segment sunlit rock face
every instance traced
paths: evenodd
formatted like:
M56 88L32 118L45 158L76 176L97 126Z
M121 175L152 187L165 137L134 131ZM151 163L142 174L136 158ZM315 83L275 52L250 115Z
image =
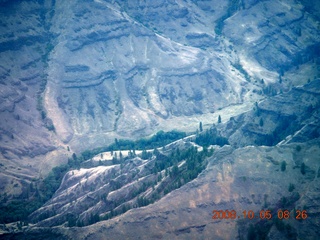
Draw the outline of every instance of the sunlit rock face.
M292 157L292 151L296 145L277 148L249 147L236 150L225 148L220 150L216 158L212 159L207 168L197 179L172 193L154 204L141 209L134 209L120 217L110 221L96 224L87 229L71 231L67 234L76 234L80 237L86 236L90 239L102 238L107 235L115 239L120 236L124 238L133 239L138 236L144 239L154 238L185 239L213 238L218 239L235 239L240 236L247 237L250 224L262 224L259 214L261 210L276 208L281 204L282 197L293 200L299 193L301 197L293 203L297 210L307 206L310 216L319 216L319 209L314 206L319 206L319 194L315 193L319 190L319 178L315 178L317 169L316 164L316 156L312 151L319 153L319 148L316 143L308 142L307 146L303 145L307 153L302 160ZM291 226L295 234L302 237L307 236L311 239L320 235L317 220L310 218L300 222L291 217L287 224ZM229 209L237 212L237 219L212 219L213 210ZM280 231L273 224L273 229L267 235L269 239L278 239L280 235L287 240L287 233ZM307 175L302 175L298 166L307 159L310 168ZM243 219L244 210L256 212L256 220ZM284 160L288 163L286 172L281 172L279 163L272 161L275 159L280 162ZM291 183L298 187L292 192L287 191ZM272 218L277 218L275 213Z
M253 1L233 6L227 3L222 4L214 1L177 2L157 1L136 2L110 1L95 1L91 2L73 1L56 1L50 31L55 36L48 66L48 82L45 94L45 106L60 138L64 143L68 142L77 149L82 149L86 146L96 146L107 141L117 135L135 137L149 134L160 128L164 128L161 120L180 116L191 117L199 114L212 113L231 104L241 104L245 100L253 99L256 94L251 92L255 89L263 87L253 81L264 79L266 84L278 82L279 74L282 75L294 65L302 64L318 54L308 48L317 48L317 24L312 15L305 11L303 5L290 2L282 3L274 1L268 3ZM172 127L179 128L178 124Z
M7 114L8 127L2 122L2 129L6 129L8 135L17 134L21 140L15 139L17 148L28 152L33 143L24 143L23 139L31 134L16 131L15 125L32 130L37 121L39 138L48 140L43 149L30 154L38 154L52 150L48 145L56 146L54 138L79 150L105 145L118 136L127 137L138 137L148 135L160 129L169 129L165 120L177 118L194 120L198 115L215 113L226 106L254 101L263 95L262 89L270 84L278 83L280 74L283 82L277 89L287 89L317 75L317 70L312 68L318 55L318 25L314 11L300 3L289 1L283 2L243 1L238 3L211 1L147 1L143 2L123 1L22 1L18 2L2 1L1 71L3 87L1 108L3 117ZM301 81L296 79L295 74L297 65L303 65ZM19 113L19 102L27 102L28 108L21 107L25 113ZM17 116L31 116L32 121L16 120ZM50 141L46 128L52 129L56 130ZM171 128L194 130L175 123ZM214 121L209 114L205 121L210 124ZM5 149L12 151L10 138ZM265 85L260 83L262 78Z
M29 219L35 224L26 232L30 236L37 233L44 234L58 234L67 237L81 239L103 239L107 234L109 239L151 239L155 238L174 239L190 239L209 238L226 239L247 238L252 235L274 239L291 239L291 236L301 237L309 235L307 239L313 239L319 236L320 199L319 194L320 169L319 164L320 144L320 97L320 78L302 87L296 87L286 93L268 98L255 105L253 109L226 122L212 126L211 130L229 138L230 145L209 147L215 150L207 159L204 170L194 179L158 198L153 203L143 207L139 206L139 199L152 199L155 193L160 194L165 186L179 182L176 177L164 170L155 173L155 167L158 156L153 155L147 160L141 159L141 151L137 151L137 156L130 157L128 151L122 151L129 158L120 164L111 163L111 152L98 154L90 161L86 161L87 167L67 171L59 188L51 199L39 209L31 214ZM167 162L173 159L176 154L170 154L179 148L181 152L191 146L196 147L199 154L205 150L195 143L196 134L173 142L158 150L163 154L160 162ZM278 211L288 210L291 216L286 222L285 229L277 221ZM235 217L214 217L213 210L226 210L236 212ZM103 220L112 211L119 213L100 223L90 222L94 215ZM189 159L176 162L181 175ZM308 216L304 219L294 219L297 215L296 211L306 211ZM267 210L272 216L269 220L263 219ZM250 210L256 217L250 219L247 215ZM99 160L104 162L105 166L95 166ZM48 227L64 226L53 231ZM252 225L256 225L258 230L250 230ZM73 228L64 228L72 224Z
M235 58L231 55L224 58L218 54L219 42L216 38L214 31L206 31L210 26L214 28L214 23L200 23L188 7L164 2L150 2L140 6L138 3L114 4L102 1L88 2L68 1L70 2L57 2L51 30L57 37L57 42L51 54L48 69L48 83L45 97L48 114L53 121L58 134L64 142L69 142L73 145L78 145L78 138L84 135L83 144L96 144L114 133L124 136L139 136L152 133L161 120L177 116L191 116L204 113L211 113L230 104L241 103L243 96L251 87L240 75L233 78L230 62ZM179 22L185 21L187 25L183 28ZM164 11L164 15L159 16L160 11ZM172 34L171 27L176 29ZM142 11L147 13L142 16Z
M44 177L52 167L67 161L71 153L106 145L116 138L136 138L149 135L159 130L176 129L195 132L200 120L207 126L217 121L217 117L221 114L223 121L250 109L254 103L264 97L287 91L293 87L313 80L319 75L319 31L318 6L294 1L242 1L232 5L231 1L124 1L48 1L9 1L1 0L0 5L0 138L1 180L1 189L13 196L21 196L32 178ZM27 182L20 181L27 178Z

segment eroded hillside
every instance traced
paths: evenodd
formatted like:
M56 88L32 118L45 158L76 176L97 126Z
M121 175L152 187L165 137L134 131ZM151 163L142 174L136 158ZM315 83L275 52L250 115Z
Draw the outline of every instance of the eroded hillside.
M319 118L319 79L305 86L296 88L284 94L267 99L255 105L252 110L226 122L214 125L208 130L189 136L160 148L148 151L116 151L100 153L76 169L70 170L64 177L60 186L52 198L43 206L29 216L32 226L23 228L30 236L41 234L81 239L99 239L107 236L112 239L138 239L162 238L169 239L189 239L208 238L229 239L257 237L271 239L313 239L319 235L319 181L320 177ZM212 219L212 210L227 210L238 212L234 219ZM286 220L280 220L279 212L287 210L290 217ZM230 145L224 145L223 136L228 137ZM246 215L250 210L256 217L251 219ZM261 219L270 210L270 219ZM296 215L300 212L305 211L302 219ZM276 102L277 112L270 110ZM53 230L51 226L61 226ZM297 91L300 97L296 99ZM296 114L294 118L289 116Z
M174 129L189 132L196 131L201 120L204 128L228 138L231 147L217 150L216 154L202 162L201 167L208 169L215 164L219 152L228 149L228 154L239 153L238 164L244 151L266 151L261 158L261 166L270 160L273 165L268 170L270 174L279 166L265 154L275 145L292 151L291 166L298 167L303 157L314 163L317 151L317 139L319 135L319 68L319 7L317 2L312 6L305 1L253 1L249 0L235 1L151 1L82 1L78 0L10 1L0 1L0 173L1 205L6 206L12 198L33 200L28 191L44 179L53 167L67 162L73 153L109 145L117 138L138 138L151 135L160 130L168 131ZM87 225L92 216L109 214L113 207L107 206L109 199L98 191L109 194L137 180L136 188L140 189L145 178L160 184L166 177L163 171L160 176L150 177L157 158L155 154L152 159L146 162L138 156L126 165L126 170L134 175L138 167L143 173L130 177L123 173L119 173L120 165L110 165L89 170L74 170L65 176L64 183L54 197L40 210L32 215L33 221L40 226L66 224L74 216L66 213L74 211L83 225ZM197 178L194 182L182 181L164 194L164 190L151 201L167 202L173 196L178 197L174 190L179 184L187 189L195 182L202 181ZM138 198L129 194L123 198L129 205L115 206L124 212L137 204ZM175 235L201 231L206 227L190 224ZM96 176L91 181L102 188L85 186L76 181L83 182L83 177ZM105 186L117 177L121 179L117 187ZM123 216L151 210L150 206L143 210L132 210ZM217 122L220 115L223 122L211 129L212 124ZM267 145L271 148L258 147L248 148L248 145ZM182 173L187 165L182 160L173 164L182 164ZM316 164L312 163L309 171L317 172ZM165 232L162 237L173 237L172 233ZM210 175L206 169L200 176L205 177ZM68 201L79 197L79 204ZM152 194L147 185L144 194ZM118 220L109 220L110 228ZM298 145L302 148L302 152L294 150ZM290 179L296 172L290 170ZM297 233L302 236L303 226ZM302 179L301 188L307 184ZM92 196L94 190L99 198ZM292 222L292 226L298 229L296 223Z

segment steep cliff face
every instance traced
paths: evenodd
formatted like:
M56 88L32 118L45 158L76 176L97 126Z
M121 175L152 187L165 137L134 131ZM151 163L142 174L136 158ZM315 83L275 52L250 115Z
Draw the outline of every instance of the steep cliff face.
M192 34L190 27L198 27L199 22L187 8L174 3L170 4L164 1L138 6L144 10L136 9L137 4L130 3L112 4L104 1L86 2L71 1L67 3L57 1L52 30L57 36L57 43L50 57L46 102L48 114L53 121L58 135L65 142L69 142L73 146L79 146L79 137L85 146L95 146L114 134L125 136L139 136L152 133L161 119L213 112L228 105L242 102L243 96L252 86L239 76L234 79L231 70L232 55L222 60L214 50L214 34ZM212 40L209 52L199 46L188 45L185 38L202 41L202 35ZM188 27L173 34L167 29L171 24L176 28L183 28L177 23L181 19L188 22ZM164 32L156 31L165 23ZM157 15L161 10L165 13L162 17ZM185 40L179 42L180 38ZM85 135L85 139L80 138Z
M319 87L320 81L318 79L303 87L294 87L291 91L274 97L255 104L253 110L230 119L227 125L217 126L225 137L229 139L230 144L237 147L241 147L249 145L263 145L272 146L283 142L286 143L309 141L320 136L319 127L319 120L320 96Z
M248 238L249 230L251 224L266 231L265 236L269 239L291 239L289 235L305 239L313 239L320 235L319 224L316 220L319 216L319 194L316 193L319 189L318 160L316 156L319 152L318 141L301 145L303 149L301 153L302 158L294 159L292 155L296 148L295 144L276 147L247 147L235 150L228 147L218 151L215 158L211 159L205 171L194 181L173 192L154 204L138 209L131 210L122 216L87 227L69 229L66 235L83 239L102 239L107 236L111 239L125 238L134 240L138 237L142 239L158 238L173 239L227 239ZM291 217L285 224L289 226L291 233L276 225L277 210L285 208L290 211ZM212 210L236 210L237 214L237 219L212 219ZM307 210L309 218L303 220L294 220L295 210ZM259 215L261 210L272 209L272 220L261 220ZM253 220L243 218L243 211L247 211L252 210L256 216ZM302 160L310 167L305 175L301 174L300 167ZM286 171L281 171L281 161L286 161ZM288 190L291 183L296 187L293 191ZM257 231L251 235L258 236Z
M250 69L246 62L245 58L256 61L257 64L269 70L276 71L281 74L294 66L299 65L308 61L315 56L319 58L319 50L318 24L314 15L307 12L304 5L291 1L283 2L278 1L266 2L261 1L250 7L244 9L226 20L223 32L234 44L237 49L245 49L241 56L244 67L249 73L253 73L256 69ZM315 49L310 51L309 47ZM238 24L238 28L233 27Z
M228 118L249 110L254 103L265 97L287 91L294 87L315 79L319 74L319 28L318 7L311 8L308 3L288 0L282 1L209 1L85 1L75 0L69 1L46 0L42 1L0 1L0 85L0 129L1 189L10 196L23 196L31 180L46 175L52 167L66 161L71 153L106 145L112 142L115 137L136 138L149 135L160 129L194 131L201 119L206 126L213 123L220 114L224 123ZM275 129L265 121L265 127L260 129L247 123L243 131L262 137ZM244 139L235 133L229 137L232 143L244 146L256 138ZM287 121L300 121L290 112ZM258 104L263 114L270 107ZM269 118L275 122L276 114ZM0 200L8 199L6 194Z
M47 129L52 129L52 121L46 115L46 111L42 105L43 101L42 94L46 86L46 68L51 47L50 41L52 37L49 31L50 14L49 13L50 5L36 2L12 1L1 3L0 12L1 19L0 42L0 123L0 135L1 183L0 185L1 193L15 196L19 196L24 188L28 185L29 180L39 176L39 165L43 166L42 161L46 153L56 150L57 146L54 142L55 134ZM42 155L41 159L35 158Z
M2 15L3 29L1 49L2 57L1 71L4 84L2 114L13 111L17 115L13 105L25 96L29 96L31 113L18 114L28 116L38 122L40 139L48 139L47 145L58 145L49 141L48 132L43 126L54 130L61 144L68 143L75 150L82 150L89 147L96 147L110 142L115 136L134 137L152 134L156 129L167 128L165 119L173 119L177 117L193 118L202 114L210 114L232 104L240 104L257 98L268 85L279 81L279 73L283 83L276 87L280 89L289 89L292 84L299 84L317 75L318 70L311 66L316 64L318 55L318 21L301 4L288 1L284 3L277 2L238 1L220 3L215 1L192 1L172 2L162 1L141 3L120 1L56 1L6 2L2 3ZM37 151L27 154L36 144L21 143L24 137L31 134L21 134L21 142L16 144L18 149L25 148L26 155L33 156ZM6 119L11 124L1 127L11 134L10 128L14 121L23 129L30 128L31 123L25 126L9 114L13 121ZM300 71L304 77L297 79L293 75ZM300 70L291 69L292 66L304 64ZM50 149L39 149L40 155ZM12 153L12 140L7 141ZM33 87L25 88L34 81ZM15 84L8 84L14 78ZM265 85L259 83L263 79Z
M103 163L109 166L85 167L70 171L65 175L60 187L51 200L31 215L30 220L35 224L27 231L31 236L40 232L78 239L102 239L106 236L111 239L149 239L153 238L184 239L212 238L217 239L244 239L254 237L273 239L314 239L319 236L319 187L320 173L319 156L320 152L319 137L319 83L319 79L305 86L295 88L287 93L262 101L252 110L226 122L214 126L210 130L228 137L230 144L222 147L210 146L214 151L207 150L208 155L202 155L206 150L195 143L197 136L190 136L165 146L146 160L141 159L141 155L130 157L119 164L109 161ZM234 219L213 218L213 210L234 210L238 213ZM289 219L280 221L278 211L288 210L290 215ZM185 181L200 166L204 167L193 181ZM53 231L46 228L54 226L81 226L90 224L81 228L57 228ZM92 161L103 161L109 153L96 155ZM298 212L307 211L307 218L296 219ZM189 156L197 153L196 161L191 164ZM267 210L270 210L271 219L263 219ZM183 151L191 147L197 148L185 155ZM249 211L256 216L252 219L247 215ZM103 219L110 219L99 223L94 223ZM159 170L162 163L165 167Z
M151 134L156 129L165 128L162 120L183 116L190 117L201 114L212 113L231 104L240 104L253 98L270 84L276 84L278 89L289 89L293 83L300 84L317 75L317 69L310 70L310 76L296 80L284 74L292 68L318 57L318 45L317 22L312 15L304 11L303 5L289 1L284 4L277 1L271 3L253 2L219 4L213 1L182 2L148 1L143 3L108 1L80 2L76 1L62 2L56 1L51 31L56 37L48 68L48 82L45 98L45 106L61 140L77 149L82 149L107 143L117 135L135 137ZM264 78L265 85L259 83Z

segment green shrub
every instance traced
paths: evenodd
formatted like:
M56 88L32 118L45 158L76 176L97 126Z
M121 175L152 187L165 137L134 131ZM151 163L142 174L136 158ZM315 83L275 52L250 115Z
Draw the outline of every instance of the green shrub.
M291 182L288 188L288 191L291 192L295 189L295 188L294 184L291 184Z
M286 169L286 165L287 165L286 161L282 161L281 166L281 170L283 173Z
M306 172L306 167L305 163L302 163L300 169L301 172L304 176Z
M261 119L260 117L259 125L261 128L264 124L262 117Z

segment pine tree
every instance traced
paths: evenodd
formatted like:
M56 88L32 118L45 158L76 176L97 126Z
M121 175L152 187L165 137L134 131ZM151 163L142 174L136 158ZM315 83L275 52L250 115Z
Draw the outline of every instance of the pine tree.
M142 151L141 158L144 160L148 159L148 154L146 150L145 149Z
M262 117L261 119L260 117L259 125L261 128L264 124Z
M285 171L286 169L286 165L287 165L286 161L282 161L281 166L281 171Z
M305 175L306 171L306 167L305 163L302 163L301 166L300 170L303 175Z
M219 114L218 119L218 123L219 123L223 122L221 120L221 116Z
M202 132L203 131L202 122L200 122L199 125L199 131Z

